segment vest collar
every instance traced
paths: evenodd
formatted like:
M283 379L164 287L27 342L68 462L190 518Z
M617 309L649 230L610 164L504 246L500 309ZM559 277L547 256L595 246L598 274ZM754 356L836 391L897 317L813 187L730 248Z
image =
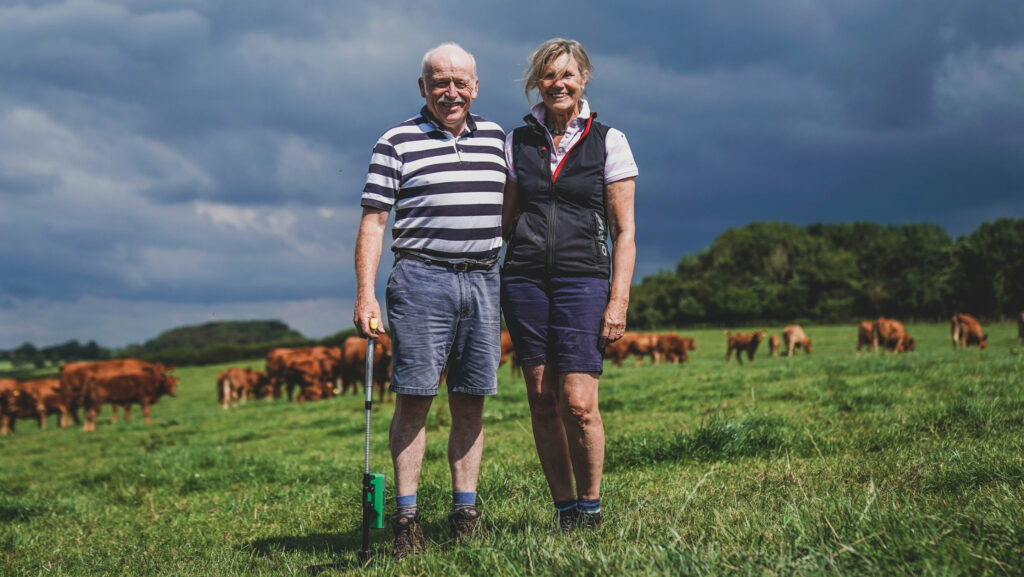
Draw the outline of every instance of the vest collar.
M543 134L547 132L545 123L547 109L542 101L532 107L530 113L523 117L525 123ZM591 119L596 117L597 113L590 110L588 101L585 99L581 99L581 107L580 112L575 118L571 120L571 124L586 125Z

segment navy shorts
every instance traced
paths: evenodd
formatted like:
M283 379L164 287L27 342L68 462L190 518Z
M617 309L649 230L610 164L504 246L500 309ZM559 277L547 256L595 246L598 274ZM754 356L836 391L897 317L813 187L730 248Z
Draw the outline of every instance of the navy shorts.
M607 279L580 277L544 279L513 275L506 275L501 280L501 301L503 313L515 350L517 364L523 366L550 365L557 373L580 372L603 372L603 351L599 348L598 339L609 297L610 285Z
M477 395L492 395L497 393L497 372L500 355L499 271L497 263L489 269L459 272L438 264L429 264L408 258L397 258L387 284L386 297L387 314L393 349L392 372L390 390L399 394L430 396L437 394L442 371L447 363L447 386L449 391Z

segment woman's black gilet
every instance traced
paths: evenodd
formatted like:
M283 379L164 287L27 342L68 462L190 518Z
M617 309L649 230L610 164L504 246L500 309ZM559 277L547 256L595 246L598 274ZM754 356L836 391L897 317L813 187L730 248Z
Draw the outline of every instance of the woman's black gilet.
M605 140L608 128L594 120L595 112L589 119L584 133L567 154L553 176L550 165L549 144L543 127L531 114L524 117L526 125L515 129L513 135L513 156L518 187L517 216L506 253L503 273L553 278L570 276L610 278L610 259L607 244L607 218L604 173L606 151Z

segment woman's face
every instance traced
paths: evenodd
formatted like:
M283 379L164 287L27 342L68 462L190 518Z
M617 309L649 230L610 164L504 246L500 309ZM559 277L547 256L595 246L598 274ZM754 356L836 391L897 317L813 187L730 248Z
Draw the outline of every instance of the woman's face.
M547 109L553 113L561 115L568 114L575 116L579 110L579 104L587 79L585 74L580 72L579 67L575 59L569 53L564 53L548 63L541 76L538 88L541 97ZM564 68L564 74L560 73Z

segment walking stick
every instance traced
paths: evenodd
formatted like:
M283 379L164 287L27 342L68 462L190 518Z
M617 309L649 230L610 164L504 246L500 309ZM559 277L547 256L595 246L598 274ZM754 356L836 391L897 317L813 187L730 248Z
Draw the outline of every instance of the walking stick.
M360 563L366 563L372 558L372 553L369 548L369 528L379 529L383 528L384 496L385 475L381 473L370 473L370 423L373 389L374 339L367 337L364 389L365 393L365 452L363 484L362 547L358 553L358 559ZM378 322L376 318L370 318L370 329L376 334Z

